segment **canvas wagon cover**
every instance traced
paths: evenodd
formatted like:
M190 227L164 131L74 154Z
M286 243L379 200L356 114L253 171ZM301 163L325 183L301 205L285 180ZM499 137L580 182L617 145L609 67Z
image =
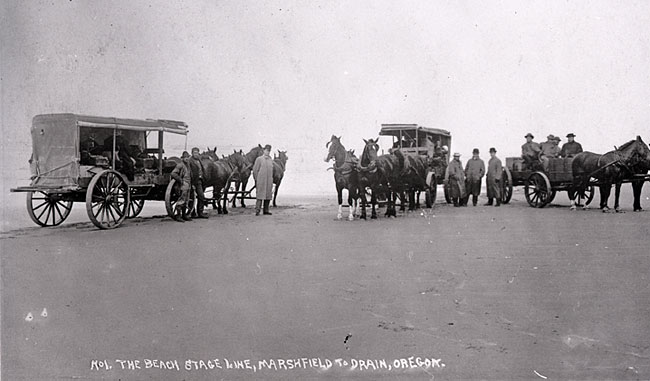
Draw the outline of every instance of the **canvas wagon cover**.
M144 131L159 131L187 135L187 125L183 122L178 121L149 119L145 120L112 118L70 114L44 114L33 117L31 130L33 155L30 161L30 166L33 180L31 186L46 188L60 188L67 189L76 188L79 176L79 126L102 128L111 128L119 130Z
M73 188L77 186L77 180L79 176L79 168L77 155L79 144L78 138L77 117L72 114L38 115L33 118L31 130L33 151L30 164L33 180L31 186L59 188Z

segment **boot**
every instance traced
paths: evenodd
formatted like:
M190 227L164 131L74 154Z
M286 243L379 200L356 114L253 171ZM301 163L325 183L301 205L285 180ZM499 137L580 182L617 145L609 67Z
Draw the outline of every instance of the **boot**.
M270 200L264 200L263 202L264 206L263 213L265 215L272 215L272 214L269 210Z
M487 203L483 205L485 206L489 206L493 205L493 201L492 198L489 198Z
M204 214L204 206L202 202L200 201L198 201L197 206L197 214L196 218L205 219L209 218L208 215Z
M256 216L259 216L262 206L262 200L256 200L255 213Z
M181 220L184 222L185 221L190 221L192 220L190 216L188 216L187 211L187 210L184 206L181 211L182 212L181 216Z
M473 206L476 206L477 205L478 197L477 195L473 195L472 198Z
M176 221L180 222L184 222L183 218L182 220L182 215L185 214L185 208L181 206L176 206L174 210L173 216L172 218Z
M496 199L496 203L495 207L497 207L501 206L501 199L499 198Z

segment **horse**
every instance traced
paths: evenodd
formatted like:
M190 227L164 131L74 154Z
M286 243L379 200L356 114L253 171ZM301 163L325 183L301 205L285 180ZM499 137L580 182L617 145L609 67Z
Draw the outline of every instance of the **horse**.
M358 169L360 181L360 188L363 197L361 197L362 207L361 218L366 218L365 205L367 201L365 197L365 189L370 187L371 191L372 219L377 218L375 209L376 201L376 196L381 193L385 194L387 201L386 217L396 216L395 203L397 193L401 193L403 189L401 175L404 165L404 156L401 151L395 150L391 153L377 156L378 145L376 140L363 140L366 144Z
M227 208L228 190L230 182L233 176L241 171L245 168L246 164L243 154L235 151L234 153L222 159L215 161L207 155L201 155L200 159L205 171L204 175L203 184L204 188L213 186L213 197L216 201L218 214L228 214ZM221 194L222 190L224 192L223 207L220 209Z
M250 176L252 172L252 168L255 162L258 157L263 155L263 148L259 143L258 146L253 148L246 154L244 156L247 165L241 172L233 177L234 184L235 196L232 201L232 207L235 208L236 206L237 193L239 193L240 185L241 187L240 204L242 208L246 207L244 200L245 200L245 195L246 189Z
M277 197L278 190L284 175L286 168L286 163L289 157L286 155L287 151L282 151L278 150L278 157L276 158L274 154L273 167L273 183L275 184L275 188L274 193L272 205L273 207L277 207L276 201Z
M356 166L358 162L352 153L347 151L340 141L341 137L337 137L332 135L330 141L326 143L326 148L330 147L324 161L328 162L333 158L335 162L333 167L338 199L338 212L337 217L340 221L342 217L342 193L345 188L348 192L348 201L349 213L348 220L354 220L354 212L358 197L358 176Z
M615 199L614 210L619 213L619 203L620 189L623 181L634 177L634 175L650 168L650 148L638 135L637 138L622 145L614 150L601 155L590 152L583 152L576 155L572 161L573 183L573 188L570 194L571 200L571 210L575 210L576 206L574 201L575 191L582 192L589 184L590 178L594 178L599 182L600 198L600 208L605 212L609 211L608 201L613 183L615 187ZM635 195L634 208L640 207L640 202L637 198L637 190L633 188ZM640 186L638 193L640 199Z
M424 156L409 154L404 154L404 163L401 176L405 189L408 192L409 206L410 211L420 207L419 200L420 192L426 190L428 186L426 182L428 169L427 160Z

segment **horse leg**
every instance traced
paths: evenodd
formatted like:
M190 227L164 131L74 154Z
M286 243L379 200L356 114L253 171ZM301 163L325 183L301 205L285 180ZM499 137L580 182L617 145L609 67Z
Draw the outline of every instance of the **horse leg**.
M360 219L366 220L367 219L366 210L367 198L366 200L365 188L360 187L359 192L361 199L361 212Z
M619 207L619 199L622 182L617 182L615 185L615 203L614 208L616 213L622 212L621 211Z
M371 199L371 209L372 207L371 215L371 219L377 219L376 208L377 201L376 200L376 194L375 190L372 190Z
M236 208L236 196L239 190L240 186L240 181L235 181L234 184L234 189L235 195L232 200L231 205L232 208Z
M611 190L611 184L604 184L599 187L600 191L600 208L604 211L602 212L607 212L609 211L609 207L607 206L608 200Z
M349 222L354 220L354 203L356 199L354 192L350 189L348 189L348 207L349 213L348 218Z
M644 182L645 181L633 181L632 184L634 199L633 205L633 209L636 213L636 211L641 211L643 210L640 203L642 189Z
M275 186L274 194L273 199L272 205L273 207L277 207L276 201L277 197L278 191L281 181L279 181Z
M228 214L227 206L228 204L228 189L229 187L227 183L224 189L224 196L223 201L222 214Z
M342 219L342 188L341 188L337 186L337 194L338 206L338 210L337 219L340 220Z
M240 205L242 208L246 208L245 201L244 203L245 197L245 195L248 179L244 179L241 183Z

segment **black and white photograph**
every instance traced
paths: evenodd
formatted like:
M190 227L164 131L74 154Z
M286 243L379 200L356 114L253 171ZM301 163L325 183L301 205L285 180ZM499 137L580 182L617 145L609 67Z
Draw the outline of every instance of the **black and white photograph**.
M469 1L119 0L1 0L0 15L0 380L650 380L650 0Z

